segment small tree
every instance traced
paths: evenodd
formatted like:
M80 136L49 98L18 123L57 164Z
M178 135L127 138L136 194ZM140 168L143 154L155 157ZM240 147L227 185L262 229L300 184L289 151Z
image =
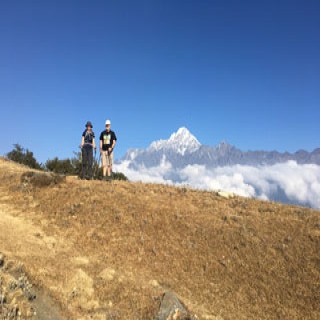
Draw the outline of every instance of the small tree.
M14 144L14 149L7 154L7 158L13 161L27 166L34 169L42 169L42 167L33 156L33 152L29 151L28 149L24 149L21 145L18 144Z

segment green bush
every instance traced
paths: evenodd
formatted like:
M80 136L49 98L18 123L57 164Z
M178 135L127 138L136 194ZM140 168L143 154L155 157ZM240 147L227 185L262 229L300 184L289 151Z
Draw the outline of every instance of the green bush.
M103 172L102 168L99 167L99 163L97 162L95 162L94 165L93 174L94 172L94 179L97 180L102 180L103 176ZM120 181L120 180L124 181L128 181L128 179L123 173L119 172L112 172L112 179Z
M123 173L119 172L113 172L112 176L114 180L119 180L128 181L128 179Z
M81 161L81 153L79 152L74 152L74 157L65 159L60 159L57 157L47 160L45 164L45 169L52 172L59 174L68 175L80 175L81 171L82 164Z
M63 159L61 160L56 157L55 158L51 160L47 160L45 164L45 168L50 171L58 174L71 175L76 175L77 173L76 167L74 163L73 163L71 159Z
M28 150L29 149L24 149L23 147L18 144L14 144L14 149L8 153L7 154L7 158L13 161L27 166L34 169L39 169L37 170L43 169L41 164L39 164L32 154L34 153Z

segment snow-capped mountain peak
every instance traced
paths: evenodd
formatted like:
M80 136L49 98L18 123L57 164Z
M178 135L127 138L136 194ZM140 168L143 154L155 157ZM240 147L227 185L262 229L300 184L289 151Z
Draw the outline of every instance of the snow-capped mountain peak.
M169 149L177 152L183 155L187 152L192 153L199 149L201 145L195 136L191 134L191 133L186 127L180 127L178 131L172 134L168 140L161 140L155 141L147 148L151 151L167 150Z

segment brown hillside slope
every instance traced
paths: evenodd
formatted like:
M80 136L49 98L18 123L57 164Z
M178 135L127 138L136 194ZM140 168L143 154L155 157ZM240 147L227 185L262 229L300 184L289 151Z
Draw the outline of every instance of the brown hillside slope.
M224 199L211 192L203 192L159 185L123 182L80 181L69 177L66 182L44 187L35 187L25 182L21 183L21 173L31 170L0 158L0 249L8 264L22 263L27 277L37 290L44 293L61 308L60 315L62 319L153 319L159 307L159 298L167 290L175 291L187 307L201 319L320 319L320 212L304 208L242 198ZM0 268L0 277L5 278L5 270Z

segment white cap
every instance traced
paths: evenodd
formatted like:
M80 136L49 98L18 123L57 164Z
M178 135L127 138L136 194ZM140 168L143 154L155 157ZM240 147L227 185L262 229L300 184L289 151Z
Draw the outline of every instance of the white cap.
M106 120L105 125L111 125L111 121L110 120Z

